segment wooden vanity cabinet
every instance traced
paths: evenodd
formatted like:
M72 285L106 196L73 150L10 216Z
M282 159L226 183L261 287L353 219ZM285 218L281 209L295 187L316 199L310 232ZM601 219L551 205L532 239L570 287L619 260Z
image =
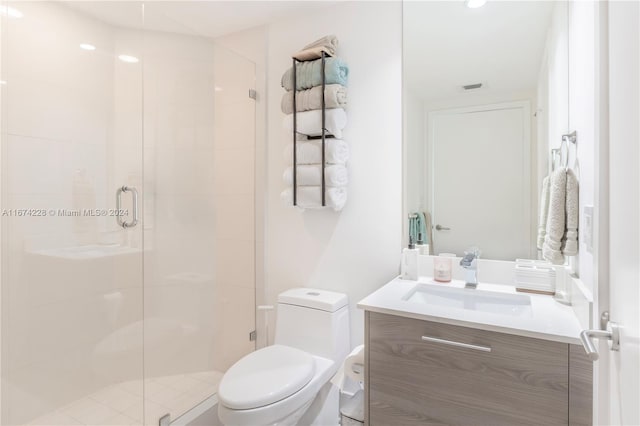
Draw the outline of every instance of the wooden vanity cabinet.
M581 347L575 345L426 321L367 311L365 315L366 342L365 361L365 423L372 426L449 425L544 425L591 424L591 364Z

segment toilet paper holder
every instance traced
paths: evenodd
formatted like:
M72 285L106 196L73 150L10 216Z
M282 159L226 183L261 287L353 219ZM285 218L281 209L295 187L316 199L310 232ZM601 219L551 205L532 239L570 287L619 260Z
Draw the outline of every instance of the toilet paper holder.
M356 346L346 358L344 362L344 374L348 377L357 382L364 382L364 345Z

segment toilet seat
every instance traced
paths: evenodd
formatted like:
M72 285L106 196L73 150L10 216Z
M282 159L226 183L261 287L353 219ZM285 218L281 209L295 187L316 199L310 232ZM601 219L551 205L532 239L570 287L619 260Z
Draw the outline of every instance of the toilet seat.
M249 409L234 409L226 405L221 397L221 389L219 389L218 397L220 401L218 405L218 413L220 421L225 425L243 426L272 425L284 426L297 424L297 420L303 415L321 388L330 381L331 377L336 373L338 367L333 360L312 355L314 366L314 374L310 381L299 390L279 401L261 407ZM261 352L268 348L264 348L255 352Z
M299 391L311 381L316 371L316 364L312 355L299 349L282 345L273 345L251 353L240 360L227 371L219 385L218 398L223 405L233 410L244 410L257 408L269 405L284 399Z

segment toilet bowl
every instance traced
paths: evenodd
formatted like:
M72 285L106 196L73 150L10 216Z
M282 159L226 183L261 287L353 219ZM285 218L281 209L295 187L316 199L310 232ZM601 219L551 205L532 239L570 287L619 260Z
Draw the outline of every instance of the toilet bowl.
M338 392L330 381L349 352L349 317L346 295L317 289L300 288L286 291L278 296L276 332L274 344L247 355L237 362L225 373L218 390L218 412L221 422L226 425L248 426L265 425L316 425L338 424Z

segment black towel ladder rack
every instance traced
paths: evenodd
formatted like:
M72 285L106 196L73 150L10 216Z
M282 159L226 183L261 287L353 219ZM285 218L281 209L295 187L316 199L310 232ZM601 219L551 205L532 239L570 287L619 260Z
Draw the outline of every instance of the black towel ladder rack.
M317 136L303 135L309 140L321 140L322 161L321 168L321 194L322 206L326 207L326 198L325 167L326 163L325 152L325 144L327 138L332 138L335 136L327 134L326 125L326 111L325 96L326 78L325 67L327 54L323 51L321 54L321 79L322 83L321 106L321 113L322 117L321 124L321 135ZM297 128L297 105L296 101L297 91L297 66L298 62L304 62L293 58L293 66L292 70L293 74L293 205L297 207L297 137L298 133Z

